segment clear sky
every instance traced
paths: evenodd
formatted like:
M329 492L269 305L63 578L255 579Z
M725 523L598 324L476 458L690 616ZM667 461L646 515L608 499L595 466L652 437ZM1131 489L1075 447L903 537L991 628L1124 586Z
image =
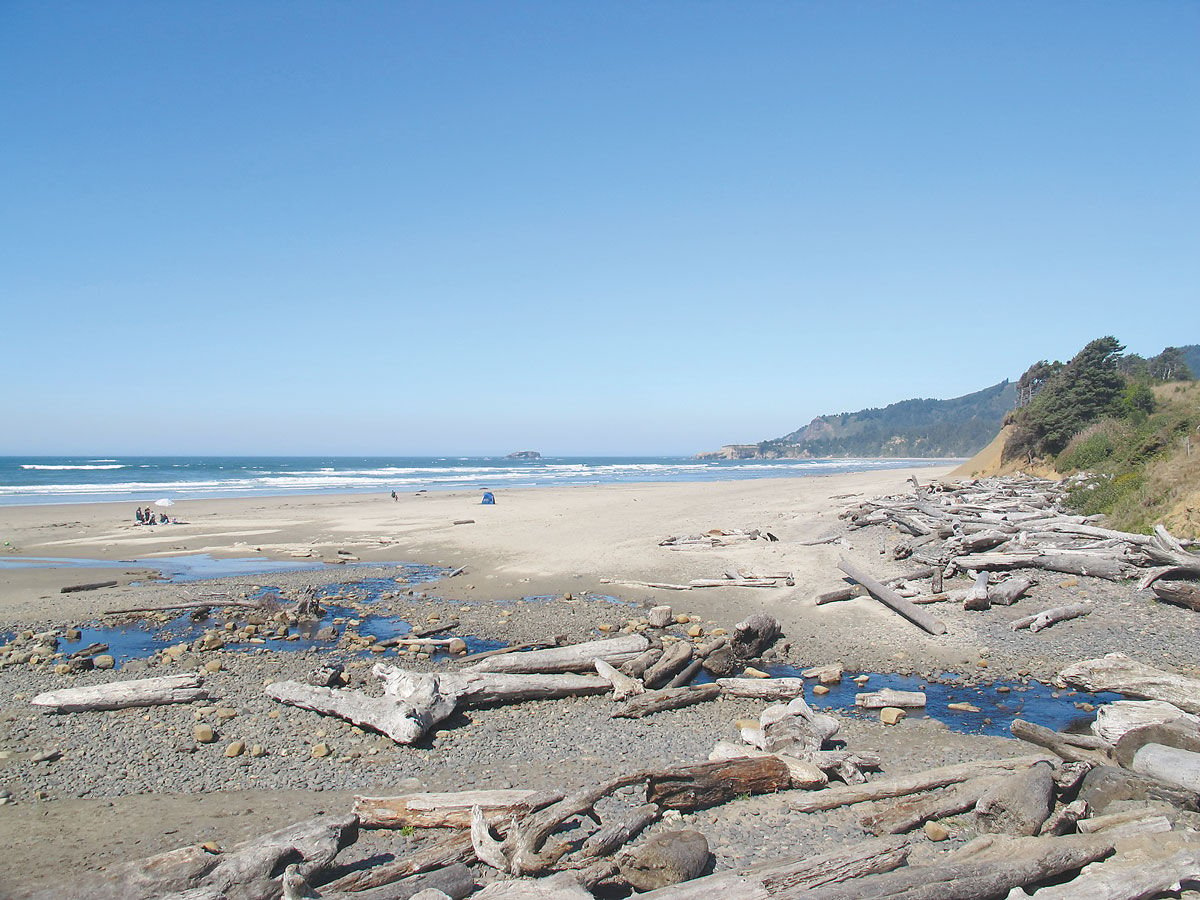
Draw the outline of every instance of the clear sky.
M72 2L0 1L0 453L499 453L533 447L547 454L679 454L782 435L816 416L917 397L954 397L1018 375L1037 358L1068 358L1090 339L1111 333L1142 355L1200 340L1200 4L1192 2L761 2L566 0L539 2L255 2Z

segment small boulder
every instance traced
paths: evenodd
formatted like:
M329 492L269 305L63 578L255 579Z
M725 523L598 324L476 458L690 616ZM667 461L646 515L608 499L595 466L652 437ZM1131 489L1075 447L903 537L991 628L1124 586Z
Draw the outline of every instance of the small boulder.
M950 835L949 829L944 825L939 822L933 821L929 821L924 824L923 829L926 836L930 841L937 842L946 840Z
M668 605L660 605L650 609L648 616L648 622L650 626L658 628L666 628L674 622L674 614L672 608Z
M906 716L906 710L899 707L884 707L880 709L880 721L885 725L895 725Z
M102 654L93 658L92 662L96 669L105 670L109 670L115 668L115 659L112 655L106 654Z
M709 865L711 857L707 840L702 833L690 830L665 832L657 835L644 844L625 855L619 864L622 875L634 889L644 892L650 891L691 880L702 875Z
M243 741L238 740L231 743L226 747L224 755L230 758L241 756L245 750L245 745Z
M194 740L198 743L213 743L216 739L216 735L212 727L205 723L201 723L194 726L193 733Z

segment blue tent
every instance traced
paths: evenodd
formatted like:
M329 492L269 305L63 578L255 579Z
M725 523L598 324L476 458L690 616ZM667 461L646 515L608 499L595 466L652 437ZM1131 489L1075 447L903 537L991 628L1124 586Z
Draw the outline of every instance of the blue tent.
M482 505L495 505L495 499L493 493L490 491L484 491L481 502Z

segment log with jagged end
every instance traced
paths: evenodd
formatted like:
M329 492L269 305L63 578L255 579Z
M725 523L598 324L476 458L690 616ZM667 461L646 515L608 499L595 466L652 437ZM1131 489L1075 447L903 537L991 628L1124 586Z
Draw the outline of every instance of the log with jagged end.
M1000 779L984 792L975 806L975 821L979 832L1001 833L1019 836L1032 836L1037 834L1053 809L1055 794L1051 767L1048 762L1041 762Z
M411 744L418 740L434 725L448 717L457 706L458 698L455 693L443 691L437 676L433 676L408 698L402 700L393 696L373 697L358 691L347 691L306 685L291 681L273 683L266 688L267 695L282 703L341 718L379 732L402 744Z
M1200 680L1162 670L1139 662L1121 653L1112 653L1103 657L1079 662L1061 670L1058 677L1063 683L1091 691L1111 691L1142 699L1166 701L1189 713L1200 714Z

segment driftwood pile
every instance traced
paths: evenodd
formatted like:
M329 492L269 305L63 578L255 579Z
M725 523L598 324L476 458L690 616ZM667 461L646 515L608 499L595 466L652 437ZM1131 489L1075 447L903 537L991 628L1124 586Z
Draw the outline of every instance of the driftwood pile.
M887 524L908 536L893 548L893 558L923 563L922 569L883 585L875 581L858 565L844 558L840 567L859 584L818 596L817 604L846 599L866 591L932 634L944 633L943 623L918 609L921 605L942 602L960 603L967 611L1012 605L1038 585L1037 571L1121 581L1139 577L1138 589L1151 588L1161 600L1200 610L1200 554L1194 553L1159 524L1151 535L1122 532L1097 526L1094 518L1062 513L1060 505L1071 480L1059 482L1022 475L921 485L915 481L912 493L859 502L841 514L851 529ZM1035 633L1058 622L1089 614L1093 604L1083 602L1048 609L1013 621L1010 627ZM944 581L961 574L972 580L969 587L946 591Z
M675 550L711 549L745 541L763 540L774 543L780 539L772 533L755 528L749 530L727 529L713 529L702 534L670 536L659 541L657 545Z

